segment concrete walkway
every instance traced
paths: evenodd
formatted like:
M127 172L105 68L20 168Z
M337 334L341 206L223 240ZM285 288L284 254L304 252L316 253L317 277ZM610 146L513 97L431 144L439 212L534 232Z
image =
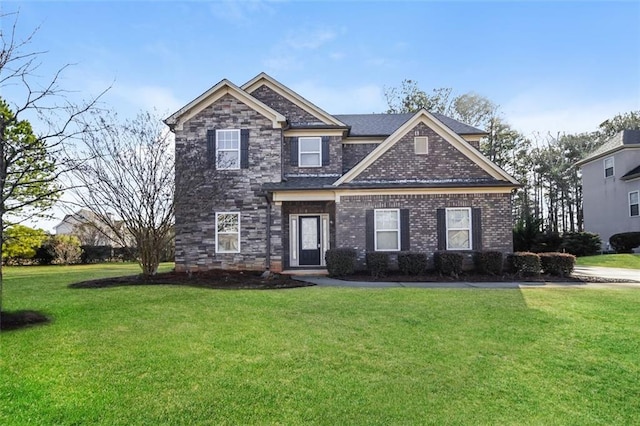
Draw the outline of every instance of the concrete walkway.
M630 281L622 283L586 283L564 282L394 282L372 281L352 281L342 280L321 276L293 276L297 280L314 284L319 286L332 287L378 288L404 287L409 288L522 288L551 287L579 287L602 288L618 288L623 287L640 289L640 271L628 269L593 267L576 267L573 274Z

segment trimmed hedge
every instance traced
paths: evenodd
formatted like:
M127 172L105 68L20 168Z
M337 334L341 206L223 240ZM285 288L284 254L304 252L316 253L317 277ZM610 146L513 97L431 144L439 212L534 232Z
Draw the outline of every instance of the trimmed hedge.
M575 264L575 256L567 253L548 252L550 253L540 253L539 255L542 271L547 274L563 277L569 275L573 272Z
M541 263L539 254L528 252L516 252L508 256L508 262L512 271L518 275L525 276L538 275L541 270Z
M112 251L112 246L106 246L84 245L80 247L82 248L81 262L84 264L93 263L100 263L109 261L111 259Z
M353 274L355 270L356 252L354 249L346 248L336 248L327 250L325 255L326 265L330 276L335 277L341 277Z
M398 255L398 267L402 274L409 275L420 275L425 273L427 269L427 256L425 253L409 252L400 252Z
M462 269L464 257L461 253L451 252L437 251L434 255L434 264L436 271L443 275L446 275L456 277L462 273Z
M368 270L374 278L384 277L387 273L389 269L389 257L388 253L382 252L366 252L366 264Z
M498 251L478 251L473 254L474 265L477 272L483 274L498 275L502 274L504 261L503 260L503 253Z
M640 246L640 232L626 232L612 235L609 240L611 247L618 253L632 253L633 249Z

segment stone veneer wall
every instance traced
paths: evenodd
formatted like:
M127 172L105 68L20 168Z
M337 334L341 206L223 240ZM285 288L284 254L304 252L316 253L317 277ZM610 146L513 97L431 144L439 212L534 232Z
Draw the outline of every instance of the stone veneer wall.
M288 121L293 124L300 124L304 123L311 124L324 124L323 122L311 114L296 105L287 99L277 93L265 85L263 85L251 93L251 95L265 104L287 117Z
M291 175L303 175L316 174L321 175L325 174L340 175L342 174L342 137L331 136L329 140L329 152L330 162L328 166L314 167L300 167L291 165L291 143L296 140L296 138L286 137L284 139L283 152L283 168L285 177Z
M507 254L513 250L512 239L511 201L510 194L488 194L436 194L406 195L366 195L342 196L336 207L336 247L353 248L357 251L359 268L365 268L366 239L365 211L369 209L388 208L409 208L410 236L410 251L427 253L431 262L433 253L437 250L437 223L436 212L438 208L457 207L472 207L481 208L482 250L496 250Z
M373 180L386 179L391 180L414 179L442 179L463 177L468 178L487 178L491 176L422 122L413 128L392 147L358 176L355 180ZM429 140L428 145L429 153L425 155L416 155L414 148L414 137L417 130L420 136L428 136Z
M178 164L187 156L197 159L176 173L193 173L199 167L207 167L206 133L210 129L249 129L249 167L245 169L211 172L215 175L211 186L202 188L194 193L188 200L176 206L176 269L180 271L189 270L203 270L217 268L262 270L266 269L267 229L267 203L261 187L264 182L279 182L281 177L281 148L282 134L280 129L273 129L271 121L230 95L226 95L184 124L183 130L176 130L176 155ZM216 253L215 242L215 212L240 212L240 253ZM272 206L272 254L272 266L281 265L281 212L279 206ZM216 198L216 187L224 189ZM187 189L178 187L175 191L179 192Z
M345 173L352 168L378 146L380 144L374 143L361 144L342 144L342 172Z

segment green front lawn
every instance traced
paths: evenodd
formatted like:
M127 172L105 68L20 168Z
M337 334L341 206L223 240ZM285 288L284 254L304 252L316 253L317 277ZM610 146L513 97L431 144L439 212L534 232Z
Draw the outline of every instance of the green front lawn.
M634 424L640 417L640 314L640 291L629 289L589 289L583 288L504 290L298 288L286 290L238 291L166 286L68 289L68 283L92 277L135 273L134 265L7 268L3 305L6 310L32 309L42 311L54 318L52 324L0 333L0 424L103 424L107 425L252 424Z
M580 257L576 258L576 264L579 266L592 266L611 267L631 269L640 269L640 254L607 254L603 255Z

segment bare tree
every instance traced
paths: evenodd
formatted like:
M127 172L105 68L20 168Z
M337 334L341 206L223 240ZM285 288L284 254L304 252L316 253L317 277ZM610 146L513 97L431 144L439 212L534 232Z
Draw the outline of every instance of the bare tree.
M22 39L17 35L19 13L0 13L0 87L5 98L0 100L0 189L1 193L0 212L0 230L4 230L6 222L17 223L40 215L58 199L64 187L58 183L60 176L67 170L68 164L61 155L65 144L90 131L81 118L88 112L95 109L100 96L79 104L69 101L69 92L59 85L59 80L68 65L64 65L49 78L41 76L39 70L41 59L46 52L31 50L30 46L38 28ZM0 264L0 294L2 290L2 270ZM0 231L0 248L2 244L2 235Z
M82 147L75 150L70 156L74 164L71 175L76 187L71 191L77 199L77 204L90 210L94 216L92 223L116 244L125 247L134 247L144 275L155 275L164 252L175 236L173 230L175 206L189 202L199 190L206 187L212 204L223 190L220 180L216 178L216 171L208 165L207 159L196 150L183 153L176 162L173 135L156 114L141 111L134 119L120 120L115 113L93 115L93 122L87 124L100 130L84 135ZM204 211L211 206L200 205Z

